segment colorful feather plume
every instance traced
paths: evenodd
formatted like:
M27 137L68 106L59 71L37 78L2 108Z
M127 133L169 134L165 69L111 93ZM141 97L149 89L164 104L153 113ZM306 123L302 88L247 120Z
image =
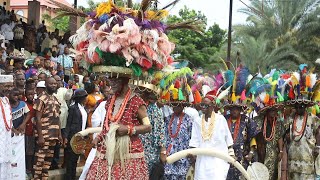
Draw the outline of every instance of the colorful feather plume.
M190 61L185 60L181 60L183 61L173 62L171 65L177 69L180 69L188 66L189 62Z
M318 80L315 84L313 88L313 92L314 92L312 96L312 100L315 101L319 102L320 100L320 80Z
M174 72L170 74L165 77L164 78L161 84L161 88L166 89L167 89L167 87L171 85L176 79L183 77L192 76L193 74L192 70L190 68L186 67L182 68L178 71Z
M240 96L242 92L245 88L246 87L247 79L250 74L249 69L246 67L240 67L236 73L236 84L233 84L237 87L235 87L235 91L234 91L238 97L239 96Z
M234 78L234 73L232 72L234 71L228 70L224 72L225 85L223 86L226 88L230 86L232 86Z
M267 82L266 81L264 78L258 77L254 77L249 83L248 85L247 83L246 92L246 96L250 96L248 95L253 94L255 96L256 96L263 92L269 91L271 89L271 85Z

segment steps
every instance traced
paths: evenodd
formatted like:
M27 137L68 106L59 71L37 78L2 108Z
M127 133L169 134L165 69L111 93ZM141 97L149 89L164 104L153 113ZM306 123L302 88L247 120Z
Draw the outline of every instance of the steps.
M63 178L65 174L65 169L58 169L54 170L50 170L49 173L49 180L64 180ZM81 167L77 167L76 172L76 177L79 178L82 172L83 168L83 166Z

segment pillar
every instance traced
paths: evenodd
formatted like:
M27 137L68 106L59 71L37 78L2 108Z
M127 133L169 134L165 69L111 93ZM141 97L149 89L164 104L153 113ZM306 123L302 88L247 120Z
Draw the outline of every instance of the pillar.
M76 31L80 26L80 17L78 16L70 16L69 23L69 29L71 33L71 35L76 33Z
M31 1L28 1L28 24L31 24L32 20L33 21L35 26L38 27L40 22L40 2L39 2L35 0Z

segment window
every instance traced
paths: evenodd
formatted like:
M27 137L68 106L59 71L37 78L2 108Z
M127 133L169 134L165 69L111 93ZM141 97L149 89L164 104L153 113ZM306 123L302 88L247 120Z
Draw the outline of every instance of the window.
M16 13L17 14L21 16L24 16L24 14L23 10L17 10Z

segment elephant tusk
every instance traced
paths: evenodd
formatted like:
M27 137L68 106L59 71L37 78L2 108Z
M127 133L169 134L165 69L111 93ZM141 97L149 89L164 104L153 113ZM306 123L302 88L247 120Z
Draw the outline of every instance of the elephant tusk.
M211 156L219 158L228 162L235 166L243 175L247 180L250 180L250 176L241 164L233 158L232 157L214 149L204 148L193 148L191 149L187 149L173 154L166 158L167 162L167 163L171 164L179 160L180 159L185 158L188 154L197 155Z

